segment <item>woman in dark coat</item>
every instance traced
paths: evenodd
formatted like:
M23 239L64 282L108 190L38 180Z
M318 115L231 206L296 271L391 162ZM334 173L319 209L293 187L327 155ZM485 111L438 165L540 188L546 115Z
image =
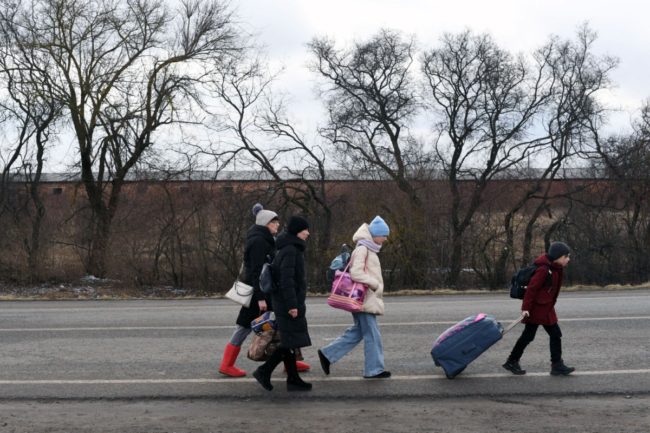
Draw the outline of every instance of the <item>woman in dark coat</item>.
M516 375L522 375L527 372L519 366L519 361L526 347L534 340L538 328L541 324L549 336L551 360L551 375L568 375L576 369L566 366L562 359L562 335L558 322L557 315L554 308L558 298L563 279L563 271L570 261L570 249L564 242L555 242L550 245L547 253L538 257L534 262L537 267L527 287L521 308L524 318L525 328L503 367Z
M255 217L255 224L249 228L247 233L244 254L244 276L242 281L254 288L253 295L249 307L242 307L236 321L237 327L225 349L219 372L227 376L236 377L245 376L246 372L234 366L242 345L251 331L251 322L269 308L266 296L259 288L259 277L264 263L275 256L275 241L274 237L277 233L280 225L278 215L272 211L263 209L262 205L258 203L253 208L253 213Z
M277 349L267 361L254 371L253 375L262 386L269 391L273 389L270 379L275 368L284 361L287 372L287 391L306 391L311 389L312 385L303 381L298 374L295 349L310 346L311 344L306 317L306 286L304 253L309 232L308 221L301 217L293 216L289 221L286 231L280 234L277 239L276 244L278 251L273 263L273 271L274 279L277 283L277 288L272 294L272 301L282 344Z

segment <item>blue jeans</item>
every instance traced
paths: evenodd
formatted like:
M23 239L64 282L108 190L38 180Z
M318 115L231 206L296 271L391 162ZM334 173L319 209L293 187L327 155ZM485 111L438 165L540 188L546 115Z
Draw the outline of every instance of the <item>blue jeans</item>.
M383 345L375 314L363 313L353 313L354 325L350 327L338 338L320 350L331 363L335 363L357 346L362 339L364 340L364 355L365 361L364 372L364 376L374 376L384 371L384 362Z

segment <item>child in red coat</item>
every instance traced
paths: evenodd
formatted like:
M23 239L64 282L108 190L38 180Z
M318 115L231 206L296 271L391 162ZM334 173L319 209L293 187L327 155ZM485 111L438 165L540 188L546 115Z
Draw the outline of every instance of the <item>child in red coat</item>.
M562 346L561 339L562 335L554 307L561 288L563 276L563 269L568 265L570 250L564 242L555 242L550 245L547 253L538 257L534 263L538 266L529 283L522 304L522 314L524 318L525 328L503 367L517 376L527 373L519 366L519 361L527 345L534 340L539 325L543 326L550 339L551 365L551 375L568 375L576 369L566 366L562 359Z

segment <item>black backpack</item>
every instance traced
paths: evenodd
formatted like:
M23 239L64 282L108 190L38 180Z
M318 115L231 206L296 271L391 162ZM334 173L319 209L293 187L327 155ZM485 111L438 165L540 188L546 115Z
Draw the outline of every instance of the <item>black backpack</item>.
M525 295L527 287L533 275L539 266L533 264L528 266L521 268L512 276L510 288L510 297L516 299L523 299ZM548 269L547 280L550 275L552 270Z
M259 278L259 284L260 290L264 293L268 294L272 293L275 289L276 285L273 275L273 271L272 264L270 259L267 255L267 261L263 265Z

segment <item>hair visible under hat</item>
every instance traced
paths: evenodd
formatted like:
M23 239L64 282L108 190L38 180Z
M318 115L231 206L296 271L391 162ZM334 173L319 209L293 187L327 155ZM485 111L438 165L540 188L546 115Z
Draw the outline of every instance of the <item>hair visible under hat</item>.
M308 221L304 218L300 216L292 216L287 224L286 229L288 233L295 235L306 229L309 229L309 225Z
M553 242L550 246L547 255L551 261L557 260L563 256L570 254L570 248L566 243L557 241L559 242Z
M274 212L269 210L265 210L260 203L256 203L252 208L252 212L255 217L255 221L256 225L265 226L269 223L275 219L278 219L278 215Z

